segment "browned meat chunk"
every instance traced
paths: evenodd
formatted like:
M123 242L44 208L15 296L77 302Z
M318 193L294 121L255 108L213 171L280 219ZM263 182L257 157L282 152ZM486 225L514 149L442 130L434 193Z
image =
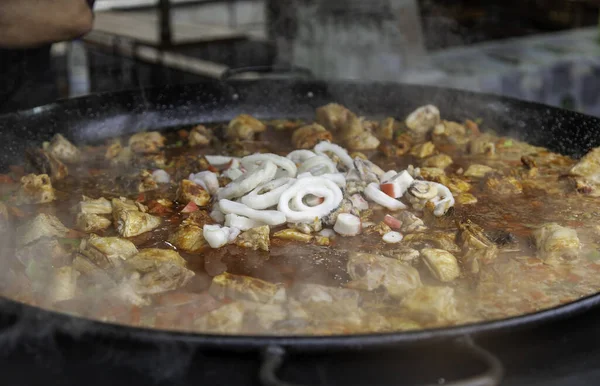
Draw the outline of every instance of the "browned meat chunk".
M332 141L332 134L328 131L322 126L318 124L310 124L312 125L303 126L295 130L292 136L292 143L296 149L311 149L317 144L322 141Z
M71 164L78 163L81 159L81 151L74 145L63 136L60 134L55 134L49 143L45 143L44 149L51 154L60 161Z
M132 135L129 139L129 146L131 150L135 153L148 154L154 153L158 153L164 145L166 139L163 135L156 131L146 132L139 133Z
M55 200L55 193L49 176L45 174L38 175L30 174L21 178L21 185L16 195L16 204L39 204L51 202Z
M201 207L205 207L209 205L211 198L210 194L200 186L189 180L185 179L181 181L177 194L178 200L184 203L194 202L197 206Z
M228 126L226 130L225 136L229 139L236 140L253 140L256 133L264 132L266 129L266 125L259 120L249 115L245 114L241 114L230 121Z
M68 174L68 169L65 164L64 164L49 153L40 149L30 149L26 151L27 165L27 169L36 174L46 174L54 181L63 180Z
M281 285L268 282L253 277L231 274L226 272L214 277L211 285L209 289L209 293L219 299L228 298L238 300L246 300L263 303L283 303L287 299L285 288Z

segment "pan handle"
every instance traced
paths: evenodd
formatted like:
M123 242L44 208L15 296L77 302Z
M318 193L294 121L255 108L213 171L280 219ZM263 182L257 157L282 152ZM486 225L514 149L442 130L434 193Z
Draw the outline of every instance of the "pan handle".
M502 364L498 358L488 351L477 345L469 335L454 340L456 344L473 354L480 361L486 365L486 370L481 374L460 380L444 383L444 386L494 386L500 384L503 377L504 370ZM281 380L276 374L284 362L286 352L285 348L278 346L268 346L263 352L263 359L259 373L259 378L261 386L304 386L302 385Z
M313 73L307 68L296 66L287 66L266 65L262 66L255 66L245 67L229 68L222 73L220 79L222 82L226 82L235 78L242 80L254 80L260 78L260 74L275 74L284 75L291 78L295 77L314 78Z

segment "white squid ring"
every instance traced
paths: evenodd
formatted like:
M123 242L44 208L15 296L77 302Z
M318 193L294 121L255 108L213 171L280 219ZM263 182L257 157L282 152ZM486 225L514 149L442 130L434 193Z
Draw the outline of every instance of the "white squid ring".
M260 154L253 154L245 157L241 159L241 163L243 167L250 171L260 167L263 162L269 161L273 163L278 167L286 171L289 177L295 177L297 173L297 168L294 162L284 157L274 154L270 153L266 154L258 153Z
M288 189L295 181L295 179L288 177L281 178L264 183L258 186L245 196L240 199L242 203L253 209L261 210L277 205L280 197L286 189Z
M334 182L341 188L345 188L346 184L346 178L343 173L326 173L318 176L329 180ZM299 174L297 178L300 179L310 177L312 177L312 174L308 173L301 173L303 174Z
M239 166L239 158L235 157L226 156L218 155L206 155L205 157L206 159L211 165L216 167L225 166L230 163L231 163L231 168L238 168Z
M249 192L261 184L270 181L274 177L277 171L277 167L272 161L265 161L262 166L262 168L258 168L249 171L230 183L218 192L219 199L237 198Z
M387 195L387 194L380 190L378 183L371 183L366 186L364 193L367 197L367 198L376 203L383 206L388 209L394 211L408 208L402 202Z
M298 149L300 150L295 150L289 153L286 157L296 164L300 164L311 158L316 156L316 154L312 151L304 149Z
M327 215L339 207L343 199L343 195L341 190L334 182L321 177L306 177L297 181L281 195L278 206L278 210L286 216L288 222L297 223L302 223L311 222ZM326 189L330 191L329 200L326 196L324 201L318 205L311 207L306 206L301 200L306 194L311 194L319 189ZM295 209L290 208L290 200L295 207ZM303 206L296 206L298 199ZM307 207L309 210L299 210L303 207Z
M323 155L319 155L310 158L302 163L298 168L298 173L303 173L308 172L315 176L328 173L337 173L337 168L333 161L330 158Z
M348 170L354 169L354 163L352 159L346 150L338 145L331 143L327 141L322 141L314 147L314 152L322 155L326 155L326 152L330 152L334 154L339 157L342 162Z
M306 186L298 191L296 195L292 199L293 208L297 210L304 211L311 211L314 207L324 203L328 200L334 200L334 193L330 190L324 187L316 186ZM323 202L316 205L308 205L304 203L304 200L307 195L312 195L324 199Z
M436 185L438 189L438 195L429 201L435 204L434 213L435 216L439 217L443 215L447 212L450 207L454 206L455 202L454 198L450 190L445 186L441 184L433 182L428 182Z
M221 199L219 202L219 206L221 210L225 215L233 213L239 216L243 216L256 221L272 226L280 225L286 223L286 216L282 212L275 210L263 210L261 211L253 209L241 203L240 203L225 199Z

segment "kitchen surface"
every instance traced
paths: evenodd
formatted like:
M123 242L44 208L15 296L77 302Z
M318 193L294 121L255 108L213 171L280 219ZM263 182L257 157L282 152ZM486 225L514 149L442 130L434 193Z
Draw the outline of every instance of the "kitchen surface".
M548 105L600 117L600 0L499 0L493 1L387 0L96 0L94 30L77 40L52 45L50 69L37 90L38 98L16 102L14 110L24 110L60 99L83 97L100 93L134 90L132 100L144 99L149 88L228 80L223 76L242 69L240 79L298 78L331 81L375 82L435 86L499 95ZM8 329L0 329L0 371L8 385L230 385L298 386L305 385L488 385L484 382L457 383L453 381L483 373L490 360L460 339L435 338L425 343L375 350L353 343L353 351L324 348L316 354L301 350L288 352L282 363L270 364L286 382L264 378L265 354L243 349L229 351L216 347L202 351L192 338L188 344L161 338L154 341L112 340L83 329L76 321L67 327L73 335L48 333L58 326L32 321L36 328L10 320ZM600 306L590 306L559 318L514 329L479 333L472 336L477 345L493 353L503 366L503 385L518 386L600 385ZM22 116L32 116L45 109L33 109ZM310 102L312 89L300 96Z

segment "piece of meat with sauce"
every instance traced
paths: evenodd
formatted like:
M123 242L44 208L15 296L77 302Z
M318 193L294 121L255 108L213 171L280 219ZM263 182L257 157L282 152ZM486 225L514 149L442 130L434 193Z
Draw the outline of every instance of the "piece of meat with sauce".
M60 134L55 134L49 143L44 143L44 149L51 154L56 158L61 161L70 164L75 164L81 161L82 155L80 150L63 136Z
M24 224L18 227L16 231L16 241L18 246L24 246L42 238L50 238L65 237L69 231L56 216L43 213L40 213L32 219Z
M180 250L190 253L198 253L205 249L208 245L203 235L203 230L200 226L192 224L182 224L177 230L169 239L172 244Z
M158 153L164 146L166 139L162 134L156 131L152 131L150 132L143 132L132 135L129 139L128 145L132 152L140 154L147 154Z
M416 319L423 322L451 322L457 320L458 314L455 296L453 287L443 287L423 286L410 292L402 299L401 306L410 315Z
M236 275L225 272L214 277L211 285L209 289L209 293L218 299L228 298L238 300L245 300L262 303L282 303L286 301L287 297L285 288L281 285L272 283L259 279L247 276L240 275Z
M566 261L572 261L578 257L580 246L580 242L577 233L574 229L568 228L555 223L550 223L544 225L533 232L533 238L538 251L538 256L547 263L556 263L561 260Z
M133 256L138 253L136 246L130 241L117 237L101 237L93 234L87 239L82 239L80 246L80 253L91 261L100 268L107 269L115 267L120 267L122 263Z
M27 162L26 169L35 174L46 174L55 182L63 179L67 177L69 173L67 166L56 158L51 154L41 149L33 148L35 149L28 149L25 153Z
M55 191L52 185L50 177L46 174L37 175L32 174L21 177L21 184L18 191L16 193L16 203L20 205L23 204L40 204L52 202L56 199Z
M315 123L310 125L303 126L297 129L293 132L291 140L294 148L299 149L311 149L315 146L322 141L331 141L333 138L331 133L321 125Z
M263 122L247 114L241 114L230 121L226 129L225 136L226 138L231 140L248 141L253 140L256 134L266 131L266 126Z
M177 196L180 201L184 203L194 202L198 207L205 207L209 205L211 198L210 193L205 190L200 186L196 184L192 181L185 179L181 181L179 188L177 192Z

